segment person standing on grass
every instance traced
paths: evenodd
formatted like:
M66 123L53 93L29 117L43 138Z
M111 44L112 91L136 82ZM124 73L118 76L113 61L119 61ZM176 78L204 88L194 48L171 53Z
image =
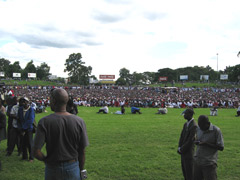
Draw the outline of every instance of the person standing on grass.
M33 108L29 105L29 100L27 97L23 97L21 100L22 102L22 106L19 107L18 112L18 119L21 125L20 124L20 129L22 137L22 159L24 160L28 160L28 151L29 153L29 162L33 162L33 154L32 150L33 144L33 123L35 119L35 112Z
M19 99L19 103L17 103L17 97L13 97L13 107L11 108L10 117L13 118L11 132L10 131L11 135L9 146L8 150L7 148L7 152L6 156L10 156L12 153L15 147L16 144L17 146L18 152L18 156L20 156L22 152L22 141L21 134L19 130L18 118L18 110L21 105L22 107L23 98L21 98Z
M195 137L196 133L197 125L194 119L193 118L194 111L191 109L186 109L184 113L184 119L188 120L187 121L184 125L180 136L178 148L177 152L181 155L181 160L182 172L185 180L192 180L193 178L193 163L194 145Z
M0 142L5 139L6 139L6 115L2 112L0 110ZM0 171L2 167L1 166L1 160L0 163Z
M217 174L216 170L217 168L218 150L223 151L224 147L224 143L222 134L219 128L216 126L210 123L208 117L204 115L200 115L198 119L198 126L196 135L197 135L195 143L197 147L194 157L194 180L216 180L217 178Z
M66 111L66 108L68 100L68 93L63 89L55 89L51 92L50 99L50 103L51 109L54 113L42 118L38 123L37 130L34 141L34 145L33 149L35 158L41 161L45 162L45 180L80 180L80 172L84 169L85 159L85 148L89 143L86 128L85 122L79 117ZM44 155L41 150L46 142L46 149L47 155Z

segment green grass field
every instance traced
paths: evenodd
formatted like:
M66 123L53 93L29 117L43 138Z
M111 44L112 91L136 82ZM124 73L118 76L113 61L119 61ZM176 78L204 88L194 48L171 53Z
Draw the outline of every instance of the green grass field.
M177 180L183 179L180 163L180 157L177 153L178 142L182 127L185 121L180 114L184 109L169 109L168 115L156 115L157 109L151 108L146 108L141 110L143 114L130 114L130 108L126 108L126 115L106 114L96 114L99 108L91 107L79 107L79 116L83 118L86 123L90 144L86 149L86 160L85 167L88 172L88 180ZM236 109L219 109L219 115L216 117L210 117L210 121L221 129L224 137L225 147L224 152L219 152L218 171L218 180L234 180L240 179L240 138L239 134L240 126L240 118L235 117ZM44 179L44 163L36 160L32 163L25 161L21 161L17 154L16 148L11 157L5 157L6 141L2 141L0 145L0 158L2 162L2 170L0 173L0 180L40 180ZM195 120L199 115L204 114L209 115L209 109L195 109ZM37 120L51 112L36 115ZM121 108L110 108L110 112L115 112Z

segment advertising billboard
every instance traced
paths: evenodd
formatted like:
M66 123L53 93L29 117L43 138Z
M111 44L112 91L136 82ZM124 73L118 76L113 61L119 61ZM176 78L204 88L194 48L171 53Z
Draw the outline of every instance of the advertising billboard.
M21 73L13 73L13 78L21 78Z
M209 80L209 75L200 75L200 80L207 81Z
M228 75L226 74L221 74L220 76L220 80L228 80Z
M159 77L159 81L167 81L168 79L168 77Z
M36 78L36 73L28 73L28 78Z
M180 80L188 80L188 75L180 75Z
M0 77L5 77L5 73L4 72L0 72Z
M115 75L99 75L99 79L115 79Z

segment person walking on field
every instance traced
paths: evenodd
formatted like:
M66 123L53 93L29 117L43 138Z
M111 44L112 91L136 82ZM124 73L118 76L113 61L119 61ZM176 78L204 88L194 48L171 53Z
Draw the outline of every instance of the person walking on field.
M50 104L51 108L55 113L49 115L40 119L38 124L36 133L34 141L34 145L33 149L35 158L41 161L45 162L45 180L81 180L80 173L84 169L85 157L85 147L89 145L85 122L79 117L73 114L68 113L66 110L68 99L68 93L63 89L55 89L51 92L50 99ZM46 142L46 150L47 154L45 156L41 150Z
M184 119L186 119L188 121L184 124L179 141L178 149L177 151L181 156L181 163L183 175L185 180L192 180L193 178L193 163L194 145L195 137L196 133L197 125L194 119L193 118L194 111L191 109L187 109L184 113Z
M197 148L194 157L194 180L217 180L217 170L216 172L217 167L218 151L223 151L224 147L224 143L222 134L219 128L216 126L210 123L208 117L204 115L200 115L198 119L198 124L196 141L195 142L197 146Z

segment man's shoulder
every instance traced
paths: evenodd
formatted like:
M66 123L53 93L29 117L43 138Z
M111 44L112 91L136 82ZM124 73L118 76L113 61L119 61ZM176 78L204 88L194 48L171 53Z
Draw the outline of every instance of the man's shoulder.
M212 125L212 130L214 131L221 132L220 128L215 125Z
M48 115L40 119L40 121L44 121L48 120L47 121L55 119L69 119L77 121L83 121L83 119L78 116L72 114L68 115L62 115L53 113L53 114Z
M191 123L193 125L191 126L197 127L198 126L195 120L193 119Z

